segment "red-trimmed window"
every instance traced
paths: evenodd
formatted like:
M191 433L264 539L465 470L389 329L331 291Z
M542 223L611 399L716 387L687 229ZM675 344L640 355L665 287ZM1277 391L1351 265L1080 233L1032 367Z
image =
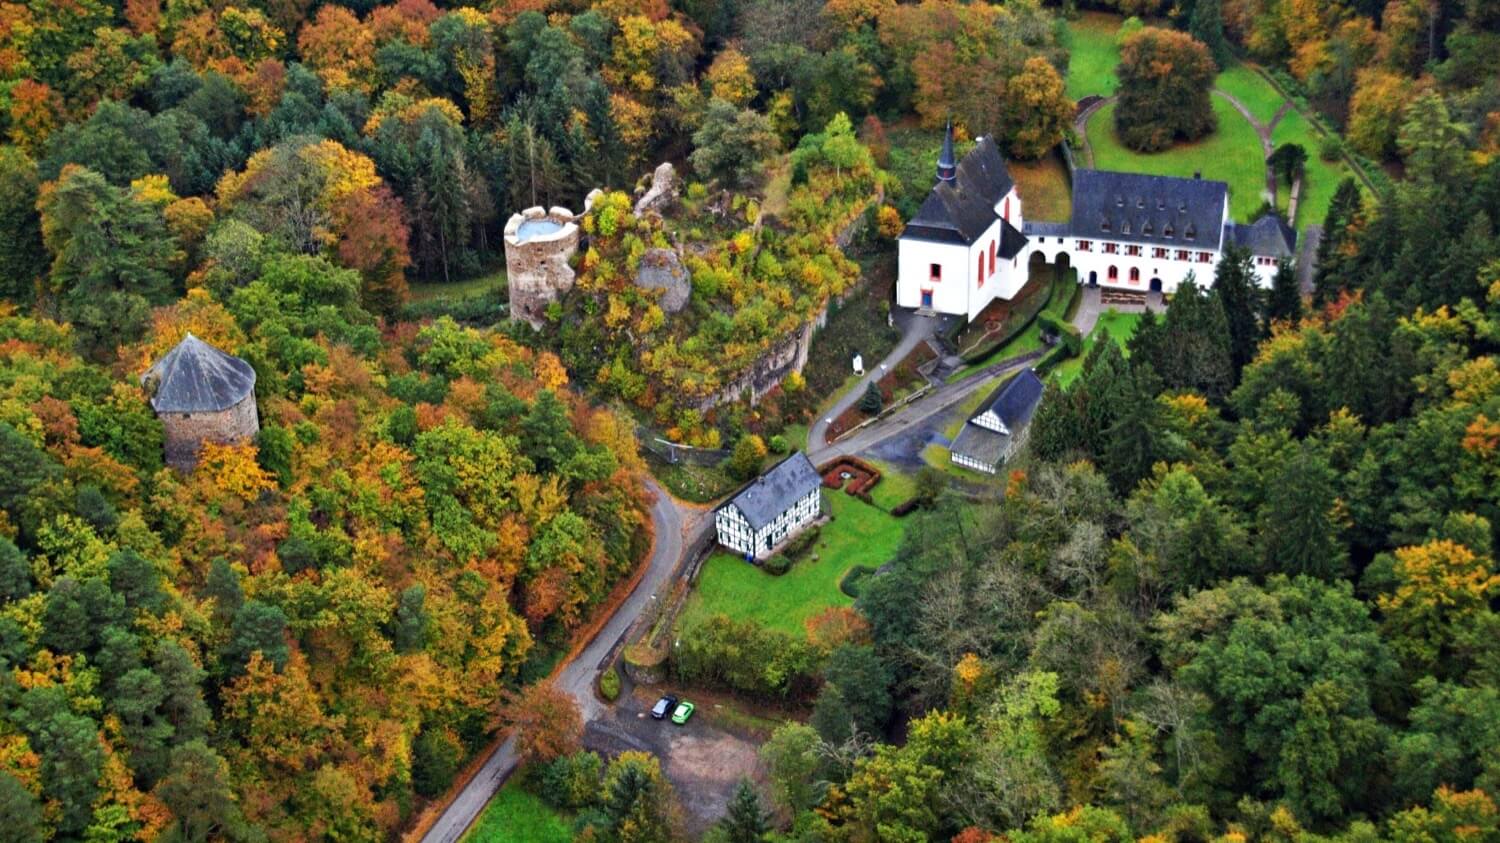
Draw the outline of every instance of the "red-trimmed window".
M1007 222L1009 218L1009 197L1007 196L1004 201L1003 207L1002 216Z
M1131 267L1129 273L1129 279L1132 284L1139 283L1140 279L1140 271L1138 267Z
M1104 252L1107 254L1118 254L1118 244L1114 243L1104 243Z
M982 283L985 275L985 255L981 252L977 257L977 274L981 284Z
M1092 242L1089 240L1077 240L1077 248L1081 251L1087 252L1092 251Z
M1211 263L1211 254L1207 252L1197 252L1197 259L1199 263Z
M1107 276L1109 280L1117 280L1119 276L1118 269L1116 266L1112 265L1108 267Z
M989 270L989 274L993 275L996 270L997 262L997 241L992 241L990 245Z
M1126 254L1130 256L1141 256L1142 247L1137 245L1130 245L1125 248L1127 249Z
M1176 260L1185 261L1190 260L1190 254L1188 250L1178 249L1175 254Z
M1160 247L1154 247L1152 253L1152 257L1156 259L1165 259L1168 253L1167 249Z
M940 264L936 263L930 263L929 279L933 282L941 282L942 278L942 268Z

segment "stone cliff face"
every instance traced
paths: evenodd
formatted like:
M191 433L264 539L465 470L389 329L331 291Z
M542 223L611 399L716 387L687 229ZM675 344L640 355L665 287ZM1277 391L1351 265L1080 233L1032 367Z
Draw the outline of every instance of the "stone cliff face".
M792 373L800 373L807 363L809 350L815 330L826 323L826 308L813 319L803 324L799 329L775 342L746 369L723 387L698 401L696 405L698 410L705 411L719 405L747 397L752 406Z

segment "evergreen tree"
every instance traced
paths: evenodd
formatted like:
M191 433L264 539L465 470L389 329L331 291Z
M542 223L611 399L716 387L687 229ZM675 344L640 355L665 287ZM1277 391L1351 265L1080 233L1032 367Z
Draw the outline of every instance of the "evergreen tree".
M872 380L867 386L858 404L860 411L868 415L878 414L882 408L883 402L882 393Z
M1104 431L1102 447L1103 468L1117 492L1126 493L1148 474L1157 458L1158 406L1154 398L1156 392L1155 377L1144 364L1133 364L1124 382L1124 389L1120 394L1114 422Z
M721 823L728 843L763 843L765 836L769 830L767 816L758 794L749 779L741 778L737 784L726 814Z
M0 298L24 304L31 301L47 267L47 255L43 243L36 204L41 183L37 165L18 148L4 145L0 150L0 230L7 235L0 238Z
M217 625L226 626L231 623L244 603L244 596L241 588L239 575L225 558L220 557L213 560L207 578L205 595L214 599L213 618Z
M1038 458L1051 461L1063 458L1069 451L1082 445L1078 438L1080 423L1071 394L1063 390L1053 378L1046 383L1040 404L1031 423L1028 446Z
M1335 478L1326 460L1316 448L1303 444L1296 459L1282 461L1275 476L1266 488L1266 498L1257 517L1258 537L1264 570L1275 573L1306 574L1328 581L1346 575L1347 547L1339 535L1340 529L1335 519L1337 506Z
M21 599L32 592L32 576L30 567L25 556L10 539L0 534L0 603Z
M401 592L393 621L392 639L398 654L419 651L426 646L429 620L424 606L426 593L424 586L419 583L410 586Z
M1232 244L1225 252L1217 267L1212 294L1223 311L1228 334L1229 353L1234 382L1238 382L1240 370L1254 358L1257 345L1262 336L1258 315L1261 309L1259 289L1256 284L1255 270L1248 249Z
M1298 275L1294 262L1289 259L1283 259L1279 262L1267 302L1266 315L1268 322L1283 322L1296 323L1303 316L1303 303Z
M42 808L36 797L13 775L6 771L0 771L0 826L6 830L6 839L19 843L41 843L44 839L42 829Z
M1224 31L1221 0L1195 0L1189 20L1188 31L1192 36L1206 46L1218 67L1226 68L1233 62L1233 55Z
M253 653L258 651L279 671L284 667L290 656L289 648L284 636L287 623L286 617L280 608L253 599L246 602L234 619L229 638L222 655L223 665L230 674L237 674L242 671Z
M1350 286L1344 272L1348 260L1345 253L1352 235L1350 228L1356 224L1362 209L1362 196L1354 177L1347 177L1340 182L1323 221L1321 237L1317 249L1313 301L1319 306L1335 299L1339 290Z
M1236 374L1230 347L1230 333L1225 309L1214 295L1208 294L1190 280L1178 288L1161 322L1143 320L1130 342L1131 364L1147 364L1166 389L1196 391L1215 402L1221 401L1229 392Z

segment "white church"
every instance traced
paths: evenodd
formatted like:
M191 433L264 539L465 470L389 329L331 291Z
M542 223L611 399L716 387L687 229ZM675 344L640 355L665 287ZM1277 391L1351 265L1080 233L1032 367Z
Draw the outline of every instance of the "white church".
M1077 271L1079 283L1123 291L1172 293L1191 275L1199 286L1211 286L1219 259L1231 243L1249 250L1260 286L1269 288L1281 260L1292 256L1296 233L1273 214L1250 225L1230 221L1227 183L1220 181L1079 169L1073 174L1071 220L1064 222L1026 222L1021 197L993 138L981 137L961 162L955 161L951 125L937 164L937 184L899 238L897 305L923 312L960 315L971 321L995 299L1011 300L1026 284L1032 259Z

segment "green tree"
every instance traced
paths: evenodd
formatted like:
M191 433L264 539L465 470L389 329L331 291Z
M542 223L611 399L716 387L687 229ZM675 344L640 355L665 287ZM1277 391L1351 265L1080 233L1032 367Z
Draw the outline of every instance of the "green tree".
M632 751L623 753L610 763L605 775L603 787L603 811L607 819L609 839L625 843L653 843L671 839L671 815L673 800L671 785L662 774L658 759L645 753Z
M0 146L0 229L8 234L0 240L0 298L24 304L32 300L46 270L47 256L41 234L40 218L36 208L41 182L37 165L19 149L12 146Z
M846 712L861 733L874 735L883 734L892 710L890 689L893 679L889 668L876 654L871 646L844 645L833 652L824 669L825 686L839 692Z
M821 775L822 762L819 754L821 742L817 732L810 726L792 721L778 726L761 748L759 754L766 764L776 802L794 815L811 809L821 800L824 784Z
M1221 0L1194 0L1188 23L1188 31L1192 37L1206 46L1218 67L1227 67L1233 62L1233 56L1224 31L1222 7Z
M32 590L32 573L26 557L18 547L8 538L0 535L0 603L17 600L30 594Z
M44 840L42 820L42 807L37 798L11 773L0 770L0 822L6 830L6 837L18 843L40 843Z
M1294 143L1283 143L1275 148L1266 162L1281 180L1285 181L1289 187L1303 174L1304 166L1308 158L1307 151L1301 145Z
M755 434L745 433L735 444L728 461L727 467L732 476L741 480L750 480L759 474L761 465L767 454L767 449L761 438Z
M762 843L769 830L768 818L753 784L749 779L741 778L737 784L721 826L725 832L728 843Z
M717 179L727 187L745 187L760 174L764 162L779 148L779 140L768 118L750 109L739 109L724 100L716 98L710 101L701 126L692 136L694 148L690 160L695 170L705 178Z
M1209 93L1218 69L1207 47L1187 33L1147 26L1121 45L1121 61L1116 70L1119 85L1114 114L1116 132L1127 147L1142 152L1163 151L1179 140L1195 140L1214 132L1217 123Z
M199 738L172 749L167 773L156 786L154 793L171 811L170 827L184 840L194 843L223 838L232 840L244 838L246 828L231 781L229 767L225 760Z
M42 237L53 257L49 286L58 299L62 315L77 328L81 345L90 353L99 357L121 344L132 342L143 334L150 307L164 302L171 287L170 267L177 249L159 208L133 197L128 190L111 186L101 175L82 168L65 169L57 182L44 191L38 203L42 216Z
M1339 290L1358 286L1345 275L1345 266L1351 263L1347 253L1352 247L1356 227L1362 212L1362 196L1358 184L1353 177L1346 177L1339 184L1322 223L1322 234L1318 244L1314 285L1314 305L1320 305L1335 299Z
M859 410L868 415L876 415L881 411L883 404L883 397L875 382L871 381L867 385L858 405Z
M397 651L403 653L419 651L426 647L429 628L429 620L425 607L426 588L418 582L401 591L393 621L392 638Z
M442 796L451 785L463 761L463 747L450 735L441 729L429 728L422 730L413 745L412 774L414 788L418 794L431 798Z
M132 610L143 609L154 614L159 613L166 603L166 596L161 583L162 577L152 562L134 551L126 549L112 554L108 561L110 587L124 599L126 606Z
M1284 258L1278 262L1278 266L1266 304L1266 318L1268 322L1285 322L1294 324L1300 320L1303 314L1303 303L1299 275L1295 263L1290 259Z
M1253 359L1262 334L1259 317L1262 307L1253 262L1248 250L1242 247L1231 245L1225 252L1217 268L1211 294L1217 301L1224 312L1228 336L1230 360L1233 370L1234 382L1238 381L1240 370Z
M247 600L235 617L230 632L229 639L222 653L223 666L232 676L243 670L253 653L259 652L280 672L291 655L285 636L287 618L280 608L257 600Z

